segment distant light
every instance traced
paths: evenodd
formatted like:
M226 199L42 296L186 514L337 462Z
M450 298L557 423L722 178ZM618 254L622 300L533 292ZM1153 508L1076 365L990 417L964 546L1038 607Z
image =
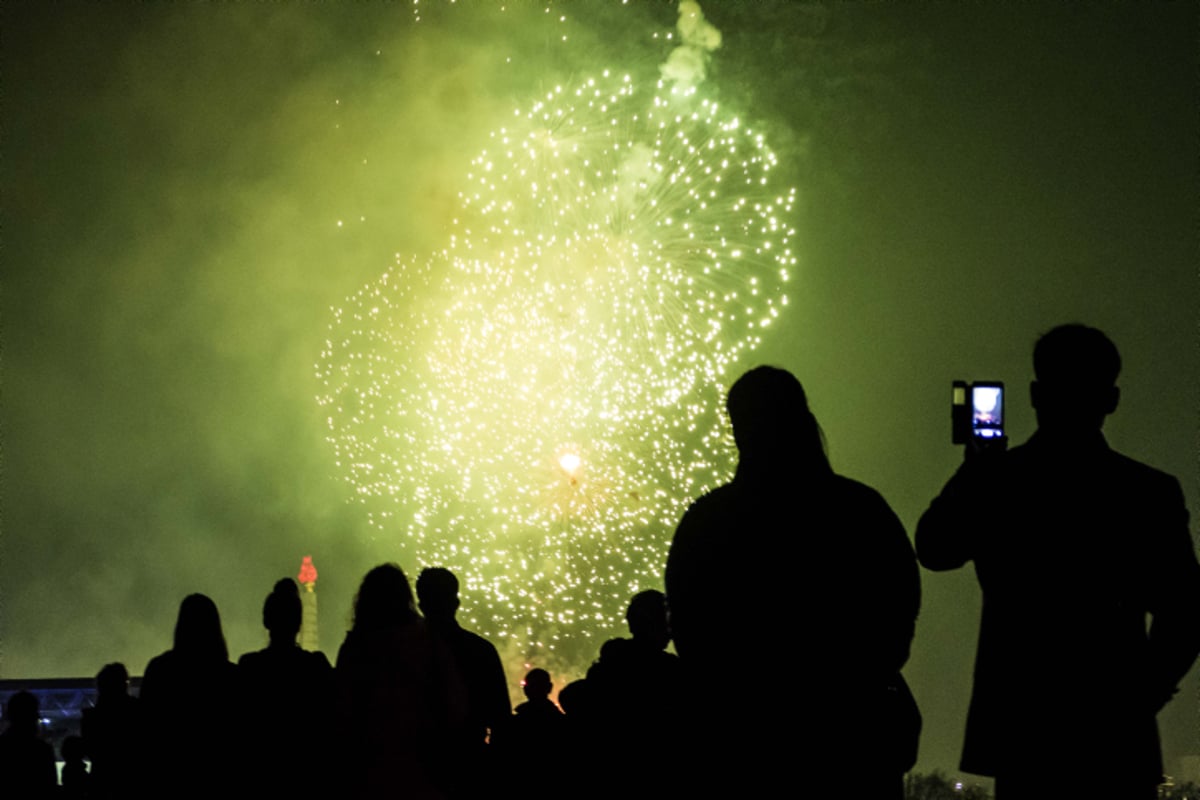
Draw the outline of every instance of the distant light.
M568 452L559 456L558 463L568 475L574 477L581 466L582 460L580 456L573 452Z

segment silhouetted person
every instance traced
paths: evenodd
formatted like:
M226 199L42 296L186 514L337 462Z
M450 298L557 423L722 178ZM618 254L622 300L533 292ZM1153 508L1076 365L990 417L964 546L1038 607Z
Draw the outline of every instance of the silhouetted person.
M1181 488L1174 478L1110 450L1100 429L1119 403L1116 381L1121 365L1116 347L1102 332L1077 324L1053 328L1035 345L1031 396L1039 427L1028 442L1007 452L984 451L966 461L920 519L915 540L921 564L933 570L955 569L972 560L984 597L973 685L961 766L967 772L996 776L998 798L1057 797L1056 783L1064 772L1092 775L1103 782L1108 797L1153 798L1163 771L1155 715L1170 698L1200 649L1200 578Z
M6 729L0 736L0 798L27 798L34 800L53 797L58 790L58 778L53 747L39 737L39 706L36 696L27 691L18 691L10 697L5 708Z
M465 691L449 650L432 637L416 609L411 588L400 566L385 563L366 573L355 599L353 625L339 651L335 672L338 725L345 762L342 772L350 783L341 794L352 797L442 798L448 794L441 771L453 733L462 725L466 707Z
M95 706L82 711L81 731L88 757L91 763L91 796L104 800L137 796L141 790L146 768L145 757L144 725L139 700L128 693L129 677L125 666L120 663L111 663L104 666L96 676L97 700Z
M609 755L615 750L604 737L592 692L586 677L574 681L561 688L558 694L558 704L563 713L563 732L557 753L560 760L555 771L558 776L561 795L579 800L610 800L623 795L614 794L614 786L618 785L616 770L626 771L628 765L623 762L612 763Z
M458 578L448 569L436 567L423 570L417 578L416 589L419 607L431 632L451 653L466 691L466 715L460 730L454 733L454 752L446 770L455 794L461 796L475 796L494 778L486 744L489 733L508 719L512 713L506 677L497 649L482 636L462 628L456 618L460 603Z
M91 791L91 779L85 759L86 755L86 747L81 736L68 736L63 740L60 750L64 764L61 773L61 790L58 796L72 800L84 800L92 796Z
M558 785L567 729L564 714L550 697L553 687L550 675L544 668L534 668L527 673L522 683L524 696L528 699L516 707L514 715L496 731L495 740L501 757L507 760L536 758L544 780L550 785Z
M551 725L556 725L562 716L562 711L550 698L553 687L550 675L545 669L534 668L527 673L523 682L523 692L527 699L516 707L516 715L533 720L551 720Z
M726 402L740 459L733 480L696 501L682 517L669 552L665 576L672 634L679 657L692 683L690 704L701 715L689 722L698 750L675 765L671 773L684 785L743 796L777 793L779 785L806 789L805 797L836 796L850 786L864 798L900 798L903 775L914 757L919 718L898 672L907 660L919 604L919 577L910 541L897 517L877 491L833 472L826 456L822 436L799 381L785 370L760 366L737 379ZM787 682L767 699L746 691L742 677L753 664ZM781 719L795 728L780 731Z
M145 670L139 695L147 730L147 768L152 781L148 789L150 796L200 797L224 796L234 784L244 711L237 708L237 668L230 662L218 611L212 600L203 594L191 594L182 601L175 629L173 648L152 659Z
M592 693L586 679L577 679L561 689L559 693L559 705L569 723L568 728L575 728L577 724L589 724L595 717L595 704Z
M683 755L675 752L685 734L681 724L683 689L681 667L677 656L664 650L670 642L665 595L661 591L650 589L636 594L629 603L626 616L632 638L612 638L602 645L598 660L587 672L587 683L593 706L592 716L598 739L592 746L599 750L601 760L621 766L609 772L613 782L609 790L626 796L655 797L670 793L671 778L662 768L664 763Z
M613 638L602 645L599 659L589 672L589 676L598 678L594 690L607 695L601 702L628 706L625 713L633 713L636 709L663 705L679 690L680 664L677 655L665 651L670 639L665 595L660 591L651 589L635 594L627 608L626 618L632 638Z
M263 625L269 631L269 645L265 649L243 655L237 662L244 709L255 709L254 745L250 752L252 762L247 781L261 796L276 796L295 791L297 786L297 768L302 765L306 790L320 794L328 779L328 740L332 723L333 669L323 653L302 650L297 643L302 614L301 601L296 583L288 577L278 581L264 603L262 614Z

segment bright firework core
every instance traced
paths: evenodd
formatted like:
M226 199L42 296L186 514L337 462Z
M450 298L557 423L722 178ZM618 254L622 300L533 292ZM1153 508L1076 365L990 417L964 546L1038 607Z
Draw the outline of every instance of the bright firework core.
M558 86L491 134L492 145L470 163L447 248L427 259L404 258L336 312L318 370L336 459L378 535L396 543L397 557L408 571L439 564L458 572L479 613L470 623L523 656L546 658L566 641L608 638L623 628L624 605L639 590L659 586L673 528L691 499L729 478L734 460L721 405L730 374L788 302L783 289L796 262L792 253L794 190L778 191L769 181L777 160L760 135L692 88L675 91L660 81L643 90L631 76L605 72L572 88Z
M582 464L582 458L576 453L568 452L558 456L558 462L568 476L574 481L577 473Z

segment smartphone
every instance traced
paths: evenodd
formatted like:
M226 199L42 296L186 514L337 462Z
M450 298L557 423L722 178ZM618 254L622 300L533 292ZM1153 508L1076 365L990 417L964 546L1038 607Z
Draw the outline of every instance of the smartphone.
M1001 382L976 382L971 385L971 430L974 437L982 439L998 439L1004 437L1004 388Z
M964 444L971 440L999 440L1004 438L1004 387L1002 382L988 381L969 383L963 381L954 381L952 387L952 441L956 444Z

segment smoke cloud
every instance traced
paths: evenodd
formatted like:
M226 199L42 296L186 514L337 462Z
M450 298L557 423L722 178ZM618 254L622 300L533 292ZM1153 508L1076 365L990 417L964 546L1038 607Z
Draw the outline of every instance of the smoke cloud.
M706 20L698 3L693 0L683 0L679 3L677 28L682 44L673 50L664 64L660 68L662 76L677 90L688 92L704 81L711 52L721 46L721 33Z

